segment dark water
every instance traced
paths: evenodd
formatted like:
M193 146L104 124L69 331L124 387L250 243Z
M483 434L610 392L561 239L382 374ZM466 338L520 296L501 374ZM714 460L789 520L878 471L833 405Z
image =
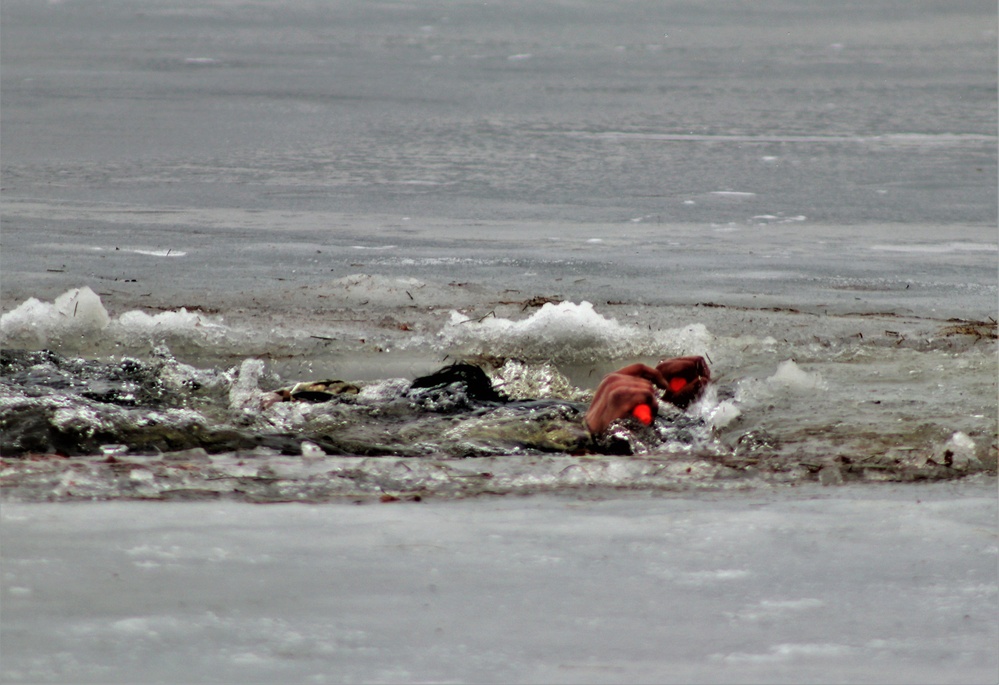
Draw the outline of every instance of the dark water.
M2 354L2 416L5 496L20 499L84 498L197 499L222 497L260 501L320 501L347 496L415 497L612 489L636 490L741 489L776 483L946 480L995 471L994 449L959 431L946 443L940 429L923 424L907 429L905 445L891 437L838 432L834 427L776 431L738 421L730 427L737 390L728 383L712 391L691 413L665 407L650 429L624 422L594 442L581 426L585 395L551 367L530 367L518 362L482 364L492 375L476 382L450 372L411 383L405 379L353 383L331 382L291 389L290 402L271 403L277 395L260 391L264 363L254 359L226 372L200 371L163 352L151 362L128 358L112 363L6 350ZM771 379L789 386L801 384L814 391L822 388L790 362ZM554 399L516 400L495 392L494 385L515 395L542 385Z

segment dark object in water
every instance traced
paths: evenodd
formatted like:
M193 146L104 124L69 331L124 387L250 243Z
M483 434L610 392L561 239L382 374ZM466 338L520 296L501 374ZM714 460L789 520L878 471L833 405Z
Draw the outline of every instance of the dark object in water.
M504 403L509 401L507 397L495 390L488 375L480 367L464 362L461 362L447 366L432 374L415 379L410 386L414 389L441 389L458 382L464 386L469 399L478 402L497 402Z

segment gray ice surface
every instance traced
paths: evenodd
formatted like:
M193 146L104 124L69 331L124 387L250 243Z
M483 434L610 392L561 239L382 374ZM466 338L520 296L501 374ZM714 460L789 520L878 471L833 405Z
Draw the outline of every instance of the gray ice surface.
M455 682L536 683L991 683L999 676L995 478L960 484L827 488L813 486L736 495L490 498L446 502L260 506L232 503L165 505L152 503L3 504L2 517L3 682L83 683L296 683Z
M296 287L355 273L435 272L436 278L552 292L556 276L562 296L665 302L717 300L828 304L829 289L856 288L892 311L891 291L908 285L954 302L953 282L995 285L996 163L996 11L992 2L819 3L555 2L282 2L4 2L2 6L3 310L33 296L51 300L70 287L89 285L119 307L187 304L221 310L250 305L255 294L283 284ZM956 307L956 316L991 314L995 291ZM987 256L985 267L955 259ZM927 269L943 250L945 268Z

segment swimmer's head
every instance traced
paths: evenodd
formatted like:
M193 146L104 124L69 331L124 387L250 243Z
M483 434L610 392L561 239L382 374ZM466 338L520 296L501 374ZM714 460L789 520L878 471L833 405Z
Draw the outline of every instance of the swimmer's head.
M700 397L710 380L710 371L704 358L699 356L689 356L662 360L657 365L657 369L665 379L667 385L662 394L662 399L684 409Z

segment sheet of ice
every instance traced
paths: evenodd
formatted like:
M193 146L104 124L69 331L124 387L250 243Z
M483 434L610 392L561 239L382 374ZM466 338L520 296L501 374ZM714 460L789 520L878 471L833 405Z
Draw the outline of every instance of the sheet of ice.
M110 683L171 682L347 683L351 682L978 683L997 681L999 626L995 478L953 486L805 488L706 497L496 498L469 501L317 506L286 505L109 503L61 505L5 503L0 513L4 544L0 588L3 604L3 682Z

